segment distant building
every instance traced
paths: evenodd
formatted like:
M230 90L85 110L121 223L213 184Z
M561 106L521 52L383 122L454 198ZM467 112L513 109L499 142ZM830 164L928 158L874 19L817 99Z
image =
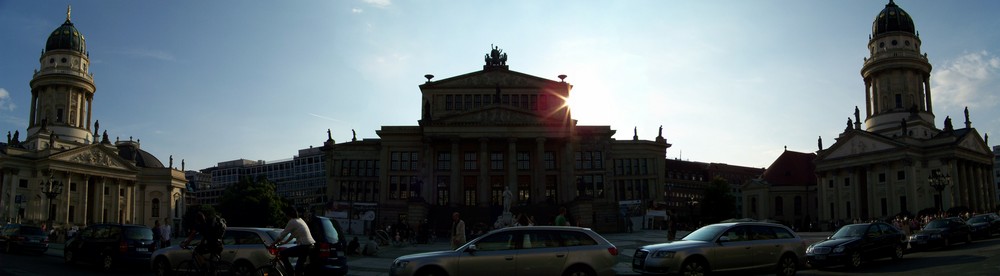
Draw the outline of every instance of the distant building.
M959 211L986 211L996 206L997 200L996 190L988 185L993 182L991 171L994 157L981 134L973 126L967 110L961 125L954 126L950 117L945 117L943 128L937 128L933 110L930 80L931 66L926 55L920 52L922 44L910 15L891 1L874 19L871 37L867 46L870 56L864 59L861 72L865 86L865 109L854 109L854 116L847 121L846 128L829 148L824 149L820 139L816 162L820 216L824 222L834 220L866 220L890 217L899 214L914 215L952 209ZM863 113L865 127L860 126Z
M308 148L299 150L297 155L290 159L267 162L242 159L220 162L214 167L204 169L199 172L189 172L189 174L198 176L197 182L192 181L189 186L194 192L194 198L192 205L201 204L216 205L220 204L221 197L227 188L246 178L253 180L260 176L265 177L276 185L276 191L279 196L288 200L296 207L305 210L321 210L326 204L326 168L322 148Z
M807 229L812 221L815 228L818 209L818 203L816 199L817 179L815 175L815 154L790 151L786 150L766 169L760 178L752 180L743 186L743 195L745 206L743 213L744 217L762 220L775 220L798 229Z
M608 126L579 126L565 103L572 87L562 79L555 81L508 70L505 54L495 47L486 57L486 64L481 71L434 81L432 75L427 75L427 82L419 86L421 111L417 126L384 126L376 132L379 138L336 143L330 136L324 147L328 158L331 209L342 211L356 203L377 204L376 223L381 225L404 222L414 225L426 219L437 225L447 225L452 212L459 211L471 230L478 225L492 225L503 216L503 193L508 189L513 195L511 212L535 216L535 224L551 224L559 206L568 207L572 223L605 231L614 231L623 225L618 202L627 200L663 201L665 190L663 164L668 144L661 134L653 140L639 140L635 134L631 140L617 140L610 138L617 132Z
M188 181L186 188L187 193L185 194L186 202L185 200L186 206L205 204L203 202L208 196L208 192L211 187L211 174L193 170L189 170L185 172L185 176Z
M1000 145L997 146L993 146L994 159L993 162L993 171L994 171L993 175L994 183L993 188L995 189L994 194L999 197L995 198L1000 203ZM994 210L1000 210L1000 206L994 204Z
M0 145L0 221L33 224L50 223L49 227L61 229L68 227L104 222L144 224L151 227L155 221L171 220L178 226L183 207L186 180L182 171L174 169L173 157L166 167L156 157L140 148L139 140L110 142L107 131L100 132L99 123L91 117L96 88L90 69L90 59L85 37L74 25L67 10L66 21L49 34L45 47L39 58L40 68L36 70L30 83L31 97L28 127L22 138L20 130L9 131L7 141Z

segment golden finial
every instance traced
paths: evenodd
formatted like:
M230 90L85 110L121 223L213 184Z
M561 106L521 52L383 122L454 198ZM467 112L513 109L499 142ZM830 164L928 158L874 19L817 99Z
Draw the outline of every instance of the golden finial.
M71 5L68 4L67 6L66 21L70 21L71 13Z

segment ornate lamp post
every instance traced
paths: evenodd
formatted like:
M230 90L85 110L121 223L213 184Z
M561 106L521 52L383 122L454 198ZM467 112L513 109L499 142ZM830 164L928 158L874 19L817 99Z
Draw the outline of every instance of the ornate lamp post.
M950 185L951 181L950 176L946 174L942 174L939 170L933 170L928 178L929 185L933 188L938 192L937 196L935 198L935 206L939 212L943 210L942 197L942 193L943 189Z
M45 194L49 201L48 208L47 219L49 223L49 227L54 227L52 224L54 219L52 205L52 200L63 192L63 183L55 181L51 175L47 182L43 180L40 184L41 189L43 194Z

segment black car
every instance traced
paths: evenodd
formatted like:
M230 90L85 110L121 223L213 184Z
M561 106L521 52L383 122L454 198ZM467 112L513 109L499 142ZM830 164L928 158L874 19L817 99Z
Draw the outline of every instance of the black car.
M49 239L45 232L38 226L31 226L19 224L9 224L0 228L0 245L5 253L11 253L17 251L37 253L40 254L45 252L48 248Z
M989 213L991 214L982 214L974 216L968 219L965 223L969 224L972 230L973 236L980 238L989 238L996 234L1000 234L1000 218L995 214Z
M942 247L949 247L953 242L963 241L967 243L971 243L972 239L971 227L959 218L939 218L931 221L920 231L910 236L909 243L910 247L914 249L923 249L937 246Z
M346 251L346 239L343 235L344 232L336 220L327 217L317 216L313 216L307 223L315 242L307 267L307 275L347 275L348 269Z
M902 258L907 244L907 237L901 230L889 224L881 222L874 222L870 223L854 224L843 226L835 233L825 240L810 245L806 251L807 262L812 266L818 268L843 264L852 268L858 267L863 262L886 257L897 259Z
M99 264L101 269L108 270L121 264L134 264L148 266L152 252L156 249L153 239L152 229L144 225L124 224L95 224L83 229L77 236L66 242L64 253L65 262L69 264L80 262Z

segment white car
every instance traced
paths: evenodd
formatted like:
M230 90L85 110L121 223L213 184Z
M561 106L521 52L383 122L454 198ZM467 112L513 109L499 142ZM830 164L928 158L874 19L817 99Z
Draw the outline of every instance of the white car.
M618 263L618 248L589 228L561 226L525 226L497 229L471 241L453 251L443 251L406 255L395 259L390 270L390 275L573 275L608 276L616 274L613 268Z
M277 228L228 227L222 239L224 249L221 254L221 261L229 263L235 275L249 275L256 268L266 264L274 257L267 250L266 245L272 243L283 229ZM200 234L191 243L188 249L175 245L156 250L151 258L152 269L156 275L172 275L180 263L191 259L194 248L201 240ZM293 244L285 244L280 247L291 247Z

